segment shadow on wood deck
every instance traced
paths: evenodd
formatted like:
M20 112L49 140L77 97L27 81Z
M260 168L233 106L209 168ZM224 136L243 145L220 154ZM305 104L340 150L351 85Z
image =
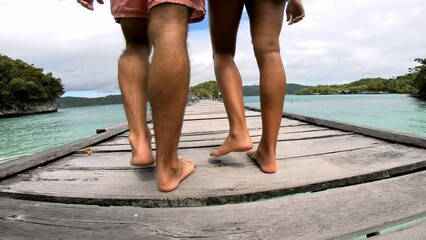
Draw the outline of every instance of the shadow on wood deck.
M197 170L172 193L161 193L155 188L155 167L137 168L129 166L130 150L126 124L101 131L97 136L15 161L0 166L0 225L1 239L50 239L54 238L73 239L120 239L124 238L161 239L179 238L244 239L307 239L350 238L376 235L381 230L382 234L373 237L379 239L398 239L403 236L409 239L424 239L426 214L426 139L302 116L286 115L283 119L277 148L278 172L274 174L265 174L243 153L232 153L220 158L209 158L209 152L220 145L227 135L228 125L223 103L205 100L187 107L178 154L195 160ZM259 142L261 133L260 112L249 108L246 112L249 130L255 145ZM91 155L84 154L81 149L88 146L94 151ZM396 227L395 231L384 233L390 227Z

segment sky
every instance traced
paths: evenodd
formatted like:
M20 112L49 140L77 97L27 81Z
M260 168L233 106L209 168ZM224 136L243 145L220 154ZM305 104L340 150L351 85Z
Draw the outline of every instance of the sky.
M349 83L363 78L374 77L391 78L407 73L408 69L417 65L414 59L426 57L426 0L354 0L350 1L338 0L303 0L306 13L305 20L290 26L284 23L280 37L281 51L287 76L287 82L313 86L318 85ZM0 0L0 54L6 55L13 59L20 59L48 72L61 79L66 92L64 96L96 97L119 93L117 77L117 60L124 47L124 42L119 24L115 23L110 13L109 0L103 5L95 4L95 11L87 11L74 0ZM214 79L212 55L207 16L204 21L190 26L188 44L191 66L191 86ZM243 78L243 85L258 85L259 76L251 44L247 14L243 13L239 31L235 60Z

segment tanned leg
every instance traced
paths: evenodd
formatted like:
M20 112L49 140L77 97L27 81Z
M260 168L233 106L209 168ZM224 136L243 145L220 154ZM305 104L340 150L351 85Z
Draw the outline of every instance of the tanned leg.
M247 153L250 158L255 159L262 171L266 173L273 173L277 171L276 158L276 148L278 135L282 116L285 93L286 81L285 73L280 53L279 37L283 21L283 17L285 5L285 1L265 0L260 1L250 0L246 5L249 16L253 47L257 61L260 73L260 94L262 121L262 136L260 142L256 151L251 151Z
M172 191L178 187L179 183L194 171L195 167L194 162L188 159L178 159L177 154L177 149L182 127L184 112L187 101L189 89L189 60L186 45L189 8L183 5L167 3L162 3L152 8L150 12L149 34L153 43L154 48L154 52L148 80L148 93L152 109L155 137L157 150L156 155L157 186L159 190L165 192Z
M129 163L134 166L144 166L153 164L155 160L152 154L151 143L151 133L147 126L146 111L147 99L147 81L149 65L148 59L150 51L150 46L147 34L147 20L142 18L122 18L120 22L126 42L126 47L119 60L119 64L118 77L124 105L130 132L129 135L129 140L132 150L132 157Z
M215 73L218 84L222 94L228 118L230 128L230 132L227 138L219 148L209 154L216 157L224 155L233 151L238 151L238 152L250 150L253 146L249 133L247 129L242 92L242 82L240 74L234 60L237 32L244 4L243 0L233 0L226 3L226 8L221 1L208 1L209 7L209 12L210 28L213 51L214 65Z

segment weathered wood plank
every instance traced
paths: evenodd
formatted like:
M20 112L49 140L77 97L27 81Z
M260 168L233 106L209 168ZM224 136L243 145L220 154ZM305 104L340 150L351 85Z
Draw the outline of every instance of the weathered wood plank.
M409 227L404 227L404 228L382 234L370 238L368 239L375 240L394 240L399 239L420 240L424 240L426 237L426 221L422 221L422 222L412 225L407 226Z
M213 132L215 131L228 130L229 128L227 119L205 119L207 120L191 121L183 121L182 132L183 133L204 132L209 131ZM256 117L247 118L247 124L248 128L253 129L259 129L263 126L261 124L260 118ZM287 119L283 119L281 123L281 127L290 126L297 126L307 124L300 121Z
M108 129L108 131L95 135L91 137L80 140L44 151L31 155L25 156L15 160L1 164L0 165L0 179L19 172L57 159L72 153L75 151L83 148L100 142L124 132L128 130L128 126L127 123L116 125L116 126Z
M287 161L293 159L303 159L307 157L321 157L326 159L329 155L338 160L341 165L348 163L352 167L359 166L359 168L366 168L366 165L377 164L384 164L388 162L397 161L404 161L404 157L408 154L412 154L417 155L409 147L393 145L356 145L349 149L347 145L329 144L322 148L313 144L288 144L284 149L279 151L284 154L278 156L277 161ZM131 152L118 152L96 153L91 155L83 154L74 154L64 158L60 161L52 163L44 167L47 169L100 169L134 169L128 164L132 153ZM180 149L177 153L181 156L190 158L194 160L198 167L205 166L215 167L218 165L246 165L255 164L243 153L233 153L217 158L208 156L212 148L197 148L195 149ZM426 153L423 151L418 153L419 155ZM316 143L321 146L321 140ZM398 160L398 156L403 159Z
M208 134L217 133L229 133L229 129L228 125L223 122L214 129L205 128L199 127L195 130L196 129L191 129L191 123L187 121L185 126L190 126L188 127L182 131L181 136L192 135ZM282 123L281 124L281 128L285 127L286 131L293 131L290 129L294 128L305 127L303 126L312 127L317 127L319 126L310 125L306 123L300 122L291 122L287 120L284 119ZM250 131L259 130L261 129L261 124L260 119L253 125L248 127L249 132ZM130 132L125 132L123 133L116 136L118 137L128 137L129 133ZM151 131L152 134L154 134L153 129L153 125L149 122L148 126ZM323 129L329 129L331 128L327 128L321 127Z
M426 138L399 132L396 132L388 130L384 130L371 127L364 126L353 124L349 124L341 122L322 119L317 118L298 115L294 114L284 113L283 117L300 120L318 125L347 131L351 131L357 133L376 138L390 141L398 143L406 144L419 147L426 148Z
M166 208L104 207L60 204L18 200L4 198L0 199L0 233L6 239L50 239L55 238L78 239L164 239L178 238L239 239L348 239L379 231L426 215L426 187L426 171L375 182L314 193L241 204L204 207L182 208ZM394 239L412 239L410 238L390 238ZM424 228L419 230L424 233Z
M190 121L206 119L227 119L227 115L225 111L217 113L199 114L189 114L185 113L184 121ZM250 111L246 111L245 114L246 118L254 117L258 117L261 116L259 112Z
M280 141L287 140L285 141L305 139L310 138L310 139L317 138L329 137L347 135L352 135L353 133L346 132L338 130L333 130L327 129L312 131L303 131L289 132L282 129L281 133L279 134L278 139ZM228 132L224 133L216 133L203 134L191 135L183 135L180 139L180 143L199 142L205 141L209 141L210 144L214 143L218 145L222 144L228 135ZM100 146L121 145L130 144L127 138L119 137L104 142L96 145ZM262 129L258 129L254 130L250 130L250 134L254 141L258 141L262 133ZM155 142L155 136L152 141Z
M181 135L180 141L185 141L198 139L202 139L206 136L210 136L213 138L221 139L225 139L229 134L229 130L221 130L223 131L209 132L189 133ZM281 134L286 133L286 134L290 133L313 132L319 131L332 130L329 128L321 127L313 125L299 125L301 126L285 127L280 129ZM110 139L107 141L102 142L96 145L106 145L125 144L129 144L128 139L129 135L127 131L126 133L120 134L115 137ZM248 129L251 136L256 136L262 134L262 129ZM151 133L154 137L154 134L151 130Z
M35 170L3 183L0 194L20 198L71 203L119 205L135 204L141 206L195 206L248 201L296 193L321 190L385 178L393 175L405 173L426 168L426 150L420 151L411 151L408 147L402 148L398 145L392 148L388 144L380 147L363 150L295 158L277 162L280 169L277 173L269 175L262 173L254 163L242 153L235 153L219 158L209 158L204 151L203 158L192 155L186 156L194 159L198 165L196 172L183 182L177 191L167 194L159 192L156 188L154 167L115 170L90 168L86 169L72 170L48 168ZM129 158L120 158L126 164ZM196 150L192 149L188 154L193 154ZM98 157L97 166L102 165ZM72 158L66 165L72 165ZM90 162L90 157L85 158Z
M319 139L322 140L321 142L334 145L339 147L343 145L347 147L348 149L361 148L374 145L383 142L383 141L365 137L358 135L353 135L349 133L340 132L332 133L323 132L323 135L316 138L312 138L308 137L304 138L303 135L299 138L295 137L288 141L286 139L286 135L279 135L279 140L277 144L277 156L280 156L284 152L280 150L286 150L289 148L286 148L283 142L297 142L307 140L307 144L313 144L314 147L322 149L325 146L315 146L319 143L315 140ZM223 143L224 139L216 139L214 140L207 140L192 142L179 142L178 149L190 148L204 148L209 147L213 149L219 146ZM95 152L102 152L131 151L130 145L97 145L90 148ZM260 142L260 136L252 137L252 141L256 144ZM297 147L297 149L301 149L302 152L306 152L307 150L303 148ZM156 149L155 143L153 141L152 145L152 149ZM75 151L75 153L82 153L82 149Z

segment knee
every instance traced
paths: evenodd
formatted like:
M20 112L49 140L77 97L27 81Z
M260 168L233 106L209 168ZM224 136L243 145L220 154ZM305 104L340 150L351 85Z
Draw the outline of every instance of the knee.
M261 37L253 38L252 41L253 48L256 58L259 58L265 55L272 53L279 53L280 51L279 39L274 37L263 36Z
M230 44L226 44L226 42L224 42L220 44L213 44L213 59L215 60L222 57L229 57L234 58L236 50L235 49L235 45Z
M212 56L214 61L219 61L225 58L227 59L231 58L233 59L235 55L235 51L214 51Z
M188 21L189 11L187 7L182 5L176 4L163 3L156 6L151 10L150 15L150 20L148 28L149 35L152 43L155 45L161 42L166 42L169 44L186 44L187 35L188 27Z
M145 55L149 56L151 52L151 43L150 45L149 41L126 41L126 47L123 53L123 55L128 54L132 54Z
M185 25L175 24L164 24L161 28L157 28L153 26L150 26L149 36L152 43L154 47L159 46L165 47L176 48L186 47L187 37L187 26Z

